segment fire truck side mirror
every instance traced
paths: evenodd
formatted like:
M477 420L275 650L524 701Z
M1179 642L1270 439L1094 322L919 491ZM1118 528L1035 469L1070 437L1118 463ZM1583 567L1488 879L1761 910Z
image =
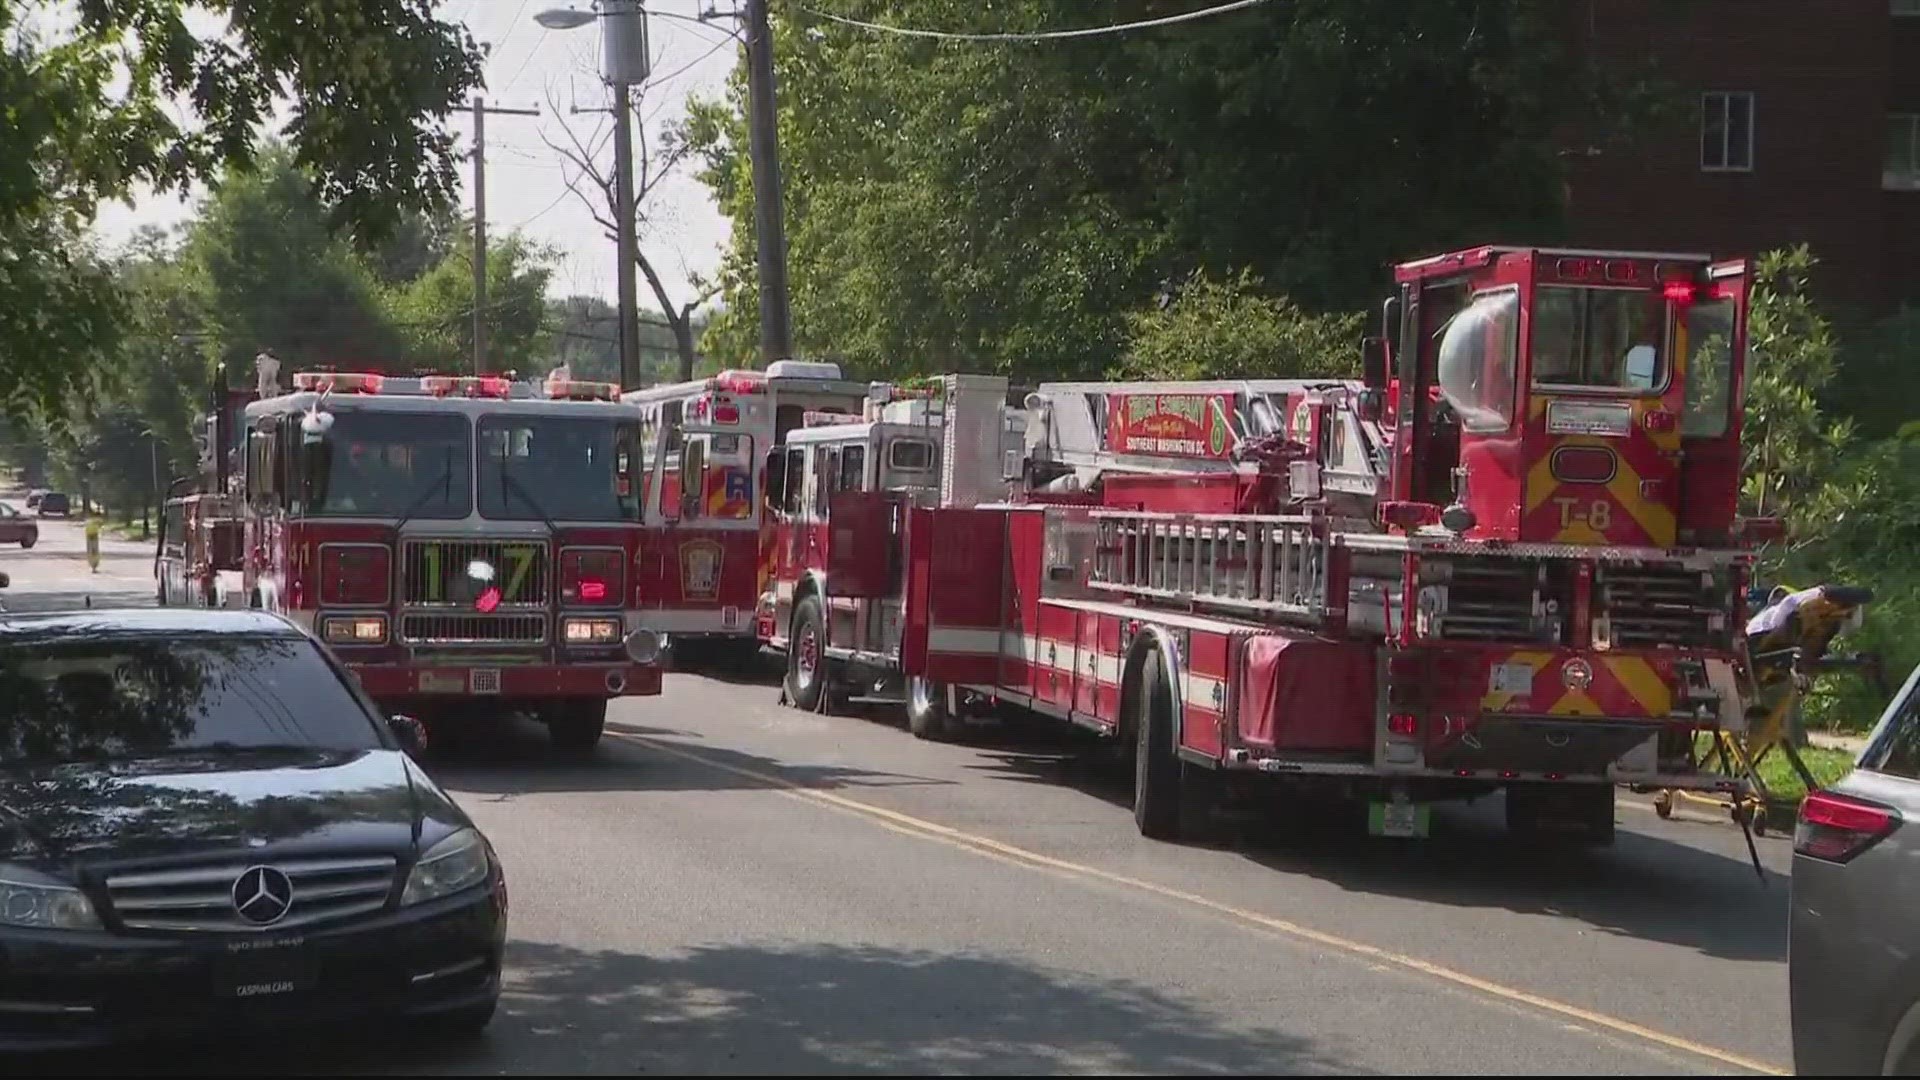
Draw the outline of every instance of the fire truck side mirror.
M1369 335L1362 338L1361 347L1364 385L1371 389L1384 390L1388 384L1391 369L1390 364L1391 359L1387 341L1384 336Z
M784 505L785 499L784 483L785 479L784 460L784 452L782 448L776 447L768 452L764 460L764 483L765 497L768 504L776 508Z

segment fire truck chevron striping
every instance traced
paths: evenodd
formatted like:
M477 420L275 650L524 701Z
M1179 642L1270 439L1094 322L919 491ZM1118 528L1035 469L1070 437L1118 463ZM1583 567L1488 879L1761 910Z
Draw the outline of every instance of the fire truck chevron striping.
M300 372L292 392L245 405L234 492L241 522L239 588L250 605L282 612L327 642L376 702L415 713L442 733L477 711L475 699L531 712L547 723L557 745L586 748L600 740L609 699L661 692L661 633L647 624L636 567L641 554L640 424L613 384L558 379L532 384L495 376L394 377L372 373Z
M1146 835L1172 837L1196 825L1195 811L1255 783L1367 803L1376 833L1423 834L1428 803L1504 790L1511 828L1610 842L1615 785L1743 791L1745 781L1708 770L1694 751L1696 731L1744 730L1751 693L1739 639L1752 542L1778 523L1736 518L1748 265L1687 255L1483 247L1404 264L1359 379L1043 384L1012 407L1003 378L953 374L927 396L876 384L860 416L819 416L787 434L767 475L775 570L756 611L760 636L788 656L785 696L805 709L856 696L902 699L917 736L957 738L985 705L1078 724L1136 747L1135 818Z

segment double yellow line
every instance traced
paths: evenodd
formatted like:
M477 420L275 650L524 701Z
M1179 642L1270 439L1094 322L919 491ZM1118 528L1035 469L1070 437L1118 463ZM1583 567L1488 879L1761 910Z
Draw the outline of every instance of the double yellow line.
M812 787L772 774L727 763L651 738L609 730L611 735L661 754L747 779L790 797L856 814L891 830L922 839L935 841L1008 863L1121 886L1199 908L1257 928L1373 962L1415 972L1501 1000L1528 1007L1676 1051L1763 1075L1792 1076L1791 1070L1640 1025L1630 1021L1517 989L1427 961L1221 902L1180 889L1048 855Z

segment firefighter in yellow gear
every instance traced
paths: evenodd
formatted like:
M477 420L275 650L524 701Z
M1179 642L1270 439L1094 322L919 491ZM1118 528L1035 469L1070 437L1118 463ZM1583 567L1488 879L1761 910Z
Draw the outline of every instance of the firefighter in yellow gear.
M99 539L101 524L100 519L95 517L89 517L84 527L86 559L91 572L97 573L100 561L100 543Z

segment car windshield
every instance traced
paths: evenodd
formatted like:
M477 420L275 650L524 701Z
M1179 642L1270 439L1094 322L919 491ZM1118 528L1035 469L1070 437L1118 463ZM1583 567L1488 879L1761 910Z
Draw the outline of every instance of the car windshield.
M470 511L471 429L465 417L456 414L344 410L337 410L327 443L304 453L324 455L315 465L305 513L323 516L359 516L464 519Z
M311 642L303 640L233 637L185 642L155 639L62 639L0 646L0 766L110 761L213 749L292 747L344 750L368 750L381 746L375 726L360 703Z
M480 455L477 482L480 513L487 518L516 520L629 521L639 517L639 497L633 478L638 423L606 417L572 417L545 415L497 415L479 420Z

